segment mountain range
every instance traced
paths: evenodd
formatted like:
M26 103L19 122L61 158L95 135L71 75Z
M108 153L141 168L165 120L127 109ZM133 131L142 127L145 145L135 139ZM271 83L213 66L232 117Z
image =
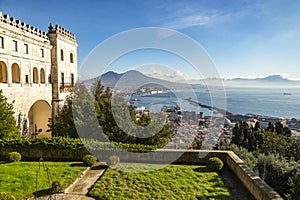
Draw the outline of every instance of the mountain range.
M190 84L173 82L160 79L147 76L142 73L138 71L132 70L120 74L112 71L107 72L93 79L86 81L85 80L85 84L90 85L96 79L100 79L102 84L106 87L115 88L137 88L142 87L155 88L155 87L167 89L182 88L190 88L191 86ZM203 85L201 84L192 84L192 87L203 87Z
M296 84L300 83L300 81L296 81L287 79L280 75L271 75L266 77L260 78L242 78L224 79L210 78L202 80L197 81L193 81L194 84L181 83L169 81L147 76L140 72L135 70L131 70L124 73L118 73L111 71L105 73L91 80L85 81L85 84L90 85L94 82L95 79L101 79L102 84L106 87L115 88L136 88L143 87L156 88L158 87L168 89L190 88L191 87L196 88L200 88L207 87L203 83L208 85L212 85L219 84L221 79L225 86L231 86L238 85L242 86L265 85L277 85Z
M287 79L288 78L285 78L281 75L271 75L266 77L260 78L252 78L254 79L246 78L238 78L230 79L228 80L235 81L247 81L264 82L295 82L295 81Z

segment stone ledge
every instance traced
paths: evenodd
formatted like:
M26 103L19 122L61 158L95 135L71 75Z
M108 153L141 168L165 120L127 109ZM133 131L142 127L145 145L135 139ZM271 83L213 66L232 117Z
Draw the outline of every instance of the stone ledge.
M114 155L120 156L121 162L147 163L170 164L177 164L194 165L205 164L209 158L215 156L220 158L226 166L228 166L254 197L259 200L281 200L282 198L268 185L258 176L235 154L231 151L198 150L188 150L166 149L162 149L154 152L142 153L137 153L125 151L113 151L107 150L90 152L97 156L99 160L104 162L108 160L109 156ZM22 147L10 149L4 147L0 147L0 158L5 156L9 152L14 150L20 152L23 160L38 160L41 156L46 160L81 160L83 156L89 153L85 150L64 150L62 149L58 151L54 150L34 148L22 148Z

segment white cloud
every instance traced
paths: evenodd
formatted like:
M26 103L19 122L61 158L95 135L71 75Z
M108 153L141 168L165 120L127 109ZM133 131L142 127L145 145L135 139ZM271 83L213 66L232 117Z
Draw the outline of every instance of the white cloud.
M215 13L217 14L206 14L208 15L202 14L193 14L181 16L177 17L173 20L164 24L164 26L173 29L182 29L190 27L201 26L205 26L212 25L216 23L220 22L226 19L229 15L223 15L219 13Z
M183 75L185 74L179 70L175 70L168 68L160 66L158 67L156 66L146 67L145 66L142 68L137 69L144 74L148 76L165 80L169 81L173 81L173 82L185 80L187 78Z
M216 24L224 21L228 19L232 14L225 11L213 8L208 8L201 3L197 2L191 3L193 2L175 1L173 5L167 4L159 8L166 13L165 18L161 19L161 26L168 28L179 30L191 27L208 26Z

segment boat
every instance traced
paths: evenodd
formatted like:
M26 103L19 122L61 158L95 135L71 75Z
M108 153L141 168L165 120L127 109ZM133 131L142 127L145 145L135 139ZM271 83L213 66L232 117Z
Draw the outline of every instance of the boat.
M284 91L283 95L293 95L291 93L285 92Z

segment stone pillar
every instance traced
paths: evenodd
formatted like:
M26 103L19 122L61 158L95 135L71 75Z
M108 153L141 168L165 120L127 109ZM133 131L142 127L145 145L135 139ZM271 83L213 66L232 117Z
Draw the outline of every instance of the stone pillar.
M9 61L8 60L7 67L7 82L10 87L12 84L12 65L13 63Z
M52 93L52 124L54 124L55 117L58 116L59 112L59 97L58 70L58 64L57 45L57 34L55 29L54 29L52 24L50 24L48 32L51 45L52 45L51 54L51 73Z

